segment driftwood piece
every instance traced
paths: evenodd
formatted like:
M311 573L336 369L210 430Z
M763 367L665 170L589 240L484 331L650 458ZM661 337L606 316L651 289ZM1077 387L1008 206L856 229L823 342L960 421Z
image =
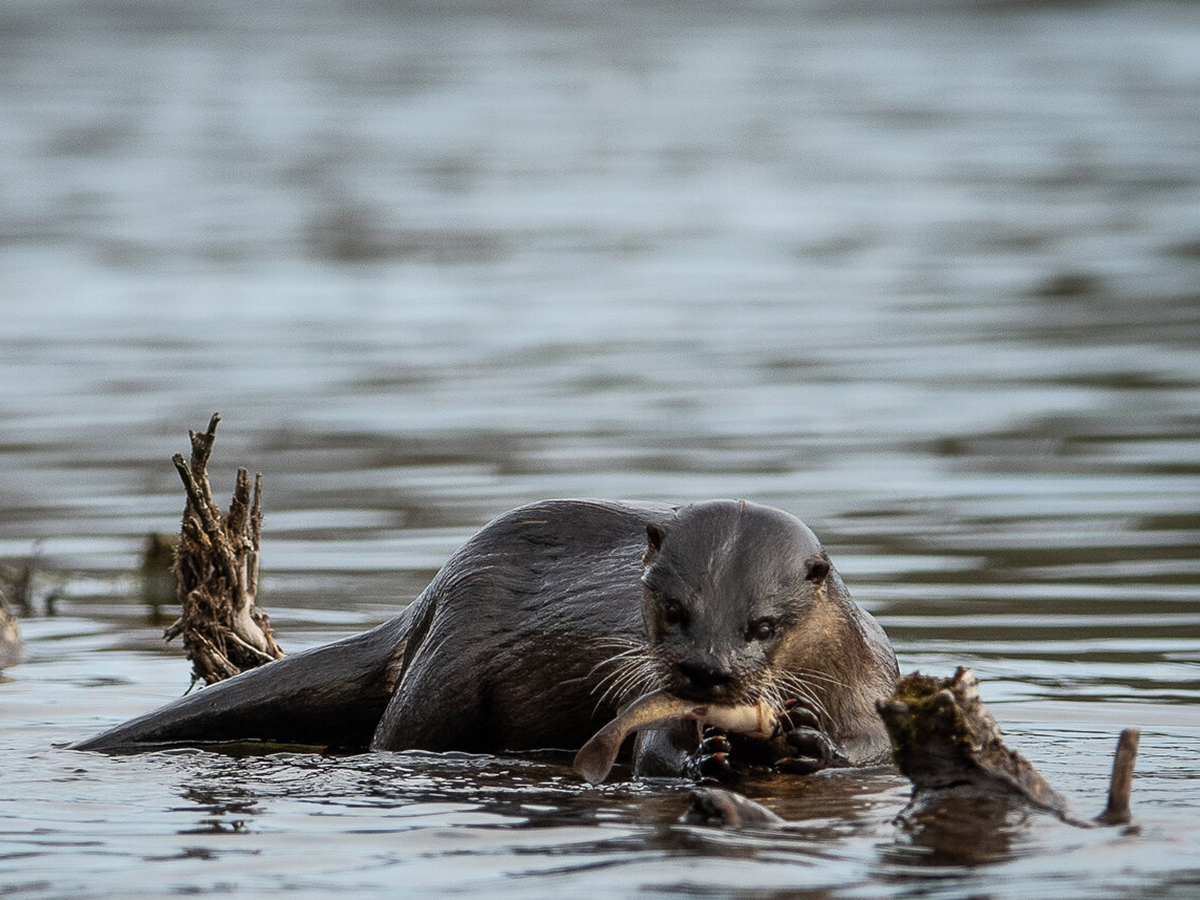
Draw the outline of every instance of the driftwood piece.
M207 469L220 416L213 414L206 433L189 432L192 449L190 463L179 453L172 458L188 496L174 563L181 617L163 632L167 641L182 635L184 648L193 665L193 685L200 680L209 685L283 656L272 635L268 616L255 608L258 585L258 564L262 522L261 506L262 476L255 477L252 490L249 470L240 467L228 513L224 517L213 499Z
M1101 825L1118 825L1131 822L1130 801L1133 773L1140 741L1140 730L1128 727L1121 732L1114 761L1106 809L1094 820Z
M21 655L21 643L17 618L10 609L4 591L0 587L0 670L19 662Z
M1122 733L1111 778L1108 808L1092 823L1072 818L1064 798L1055 792L1029 761L1004 745L998 725L981 701L976 677L970 669L959 667L952 678L943 680L917 673L899 679L893 696L877 706L891 738L895 764L914 785L913 808L925 808L944 800L1014 801L1019 805L1048 812L1073 825L1120 824L1130 821L1129 800L1139 732L1129 728Z

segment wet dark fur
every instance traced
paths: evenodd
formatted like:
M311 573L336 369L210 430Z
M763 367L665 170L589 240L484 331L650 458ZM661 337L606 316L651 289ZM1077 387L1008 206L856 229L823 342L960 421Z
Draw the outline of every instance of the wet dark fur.
M818 712L829 734L859 764L886 758L886 738L872 704L890 690L896 663L882 630L852 602L812 533L790 515L752 504L718 501L678 509L652 504L559 500L524 506L493 521L452 556L421 596L396 618L370 631L275 662L192 694L77 745L78 749L121 751L166 744L264 740L355 749L495 751L579 747L629 700L648 689L665 685L697 700L798 695ZM646 769L677 769L676 746L664 755L652 749ZM766 618L775 622L772 636L759 626Z

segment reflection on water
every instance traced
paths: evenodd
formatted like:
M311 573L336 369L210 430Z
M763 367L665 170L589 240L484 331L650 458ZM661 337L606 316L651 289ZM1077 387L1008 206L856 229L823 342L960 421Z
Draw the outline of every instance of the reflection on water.
M0 561L38 560L22 631L28 655L0 687L6 766L0 776L0 883L16 897L287 891L294 896L393 893L397 884L502 897L570 890L609 898L659 889L697 895L979 895L1188 896L1200 879L1194 759L1200 732L1200 301L1200 9L1191 4L884 3L531 5L94 3L51 2L0 9ZM1134 800L1137 836L1036 822L1003 836L985 864L937 866L891 823L906 793L895 777L755 788L798 828L783 835L723 835L672 826L684 796L674 785L580 790L556 761L175 755L104 759L52 749L169 699L187 687L187 669L148 625L136 569L150 532L174 533L183 497L168 459L216 409L223 413L213 483L230 486L238 463L266 475L263 601L289 650L379 622L419 591L450 552L491 516L529 499L575 495L675 500L743 496L795 511L823 537L855 593L889 628L906 670L972 666L1009 737L1079 809L1099 808L1118 729L1144 729Z

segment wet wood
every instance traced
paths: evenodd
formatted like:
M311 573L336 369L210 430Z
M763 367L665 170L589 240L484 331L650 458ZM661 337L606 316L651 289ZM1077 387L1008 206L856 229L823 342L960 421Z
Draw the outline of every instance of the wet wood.
M1107 807L1096 819L1099 824L1108 825L1126 824L1131 821L1130 800L1134 767L1140 740L1140 731L1130 728L1122 731L1118 743L1110 784Z
M914 785L913 807L926 809L952 796L957 804L966 799L997 810L996 800L1017 801L1020 806L1046 811L1074 825L1121 824L1130 821L1129 801L1139 733L1129 728L1121 736L1111 782L1108 808L1093 823L1079 820L1070 815L1065 799L1054 790L1028 760L1005 745L998 725L984 705L978 691L978 681L970 669L959 667L952 678L943 680L917 673L899 679L892 697L877 706L891 737L895 764Z
M21 643L17 618L10 608L2 587L0 587L0 670L19 662L21 655Z
M192 448L190 463L179 453L172 458L188 496L174 563L181 617L163 632L168 641L180 635L186 652L193 665L193 685L200 680L209 685L283 656L273 636L267 615L256 608L258 565L262 523L262 476L256 476L252 484L248 469L239 468L228 513L223 515L214 500L206 469L220 416L214 413L205 433L189 432Z

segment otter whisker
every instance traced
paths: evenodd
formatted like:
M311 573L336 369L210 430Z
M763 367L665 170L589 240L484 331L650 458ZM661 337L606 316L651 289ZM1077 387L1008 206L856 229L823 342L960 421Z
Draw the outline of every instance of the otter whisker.
M647 649L644 641L638 641L626 638L608 636L598 639L591 643L592 647L599 650L616 650L619 651L601 660L590 669L588 675L591 676L604 666L620 664L620 661L634 657L646 655Z
M630 647L622 651L604 659L592 666L588 673L589 676L595 675L597 671L606 666L612 665L623 667L628 661L635 660L640 656L645 656L645 649L641 647Z
M823 723L833 724L833 718L825 705L815 691L801 676L793 671L777 673L775 687L787 695L805 703Z
M820 698L811 687L801 682L789 680L781 685L782 690L789 697L802 702L820 717L829 718L828 711Z
M602 642L609 647L617 648L618 652L596 664L588 675L593 674L605 666L612 666L612 670L597 682L592 692L600 692L594 711L609 702L616 702L631 694L639 695L657 684L659 680L657 662L651 655L644 643L617 639Z
M622 695L628 687L640 680L643 666L640 660L630 660L598 682L592 692L601 691L598 703L602 704L612 697Z
M653 659L641 658L628 661L620 673L615 677L601 698L601 703L611 699L622 700L630 696L638 696L657 686L662 681Z
M824 683L834 687L850 689L851 685L828 674L817 670L800 667L792 667L788 674L798 675L809 681L815 681Z
M641 676L637 673L631 673L624 681L612 684L598 699L593 709L593 713L606 704L621 705L620 700L629 695L641 693L632 689L632 685L639 683Z
M598 697L593 709L593 714L606 704L620 705L619 699L630 693L630 685L635 684L640 677L638 673L628 673L623 679L612 684Z
M615 636L606 636L589 642L589 646L596 649L625 649L632 650L645 648L645 642L641 640L637 640Z

